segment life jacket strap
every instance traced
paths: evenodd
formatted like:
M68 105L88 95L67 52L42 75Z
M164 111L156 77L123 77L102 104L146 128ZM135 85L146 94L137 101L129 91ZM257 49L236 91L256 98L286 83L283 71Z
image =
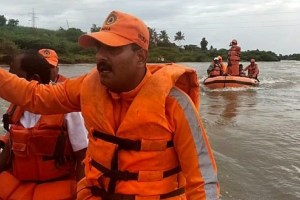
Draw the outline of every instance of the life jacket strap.
M111 170L107 168L99 163L92 159L90 162L91 162L91 165L103 173L103 175L112 179L119 180L127 181L130 180L135 180L139 181L139 180L143 181L142 173L136 173L127 171ZM157 176L152 178L155 180L151 180L149 179L146 181L157 181L167 177L171 176L180 172L181 171L181 167L179 166L176 167L169 170L163 171L161 177Z
M157 140L159 141L151 140L133 140L125 138L123 138L112 135L97 131L93 131L93 136L96 138L101 139L107 142L113 143L118 145L118 149L126 150L141 151L162 151L166 149L174 146L173 141L173 140L166 141L164 140Z
M91 187L90 189L93 196L98 196L106 200L136 200L136 196L138 200L139 199L143 199L143 197L141 196L124 194L116 193L109 193L104 190L104 189L96 187ZM156 196L160 199L165 199L181 195L181 194L185 193L185 188L183 187L164 194L156 195L154 196ZM145 197L145 199L149 199L149 197ZM156 197L155 199L157 199Z
M4 114L3 114L2 118L3 126L6 131L9 131L9 126L11 122L11 117L15 111L17 107L16 105L13 105L12 109L9 111L8 111Z
M7 131L9 131L10 118L8 113L4 113L6 114L3 114L2 119L3 124L3 128Z

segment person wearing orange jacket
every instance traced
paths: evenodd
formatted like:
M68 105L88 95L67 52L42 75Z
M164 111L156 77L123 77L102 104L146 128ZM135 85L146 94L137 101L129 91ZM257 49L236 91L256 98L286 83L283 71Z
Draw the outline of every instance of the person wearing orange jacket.
M8 141L0 155L0 199L4 200L9 199L29 199L33 200L48 199L72 199L76 198L76 177L79 181L84 175L82 161L85 156L87 144L87 134L81 114L76 112L66 114L44 115L38 115L27 111L22 107L11 104L6 114L6 120L3 120L4 126L8 131ZM19 54L15 57L10 65L10 72L28 80L35 80L42 84L48 84L50 80L50 65L37 51L26 51Z
M240 45L239 47L236 39L233 39L231 43L230 44L231 47L230 48L228 51L228 74L231 75L235 76L239 76L239 66L241 50Z
M216 165L211 147L199 114L199 83L195 70L181 65L173 64L162 64L152 65L146 64L149 44L149 34L147 26L138 18L129 14L118 11L112 11L105 20L100 31L84 35L79 38L79 44L83 47L96 47L96 67L86 74L76 78L71 78L60 84L44 86L33 82L29 83L23 79L10 75L4 70L0 70L0 96L31 111L44 114L55 114L81 110L89 133L89 141L87 153L85 160L85 178L78 183L77 192L77 199L100 199L105 200L112 199L116 200L121 199L166 199L170 200L183 199L194 200L219 199L219 188Z
M218 58L220 66L221 66L222 75L226 75L224 76L228 75L227 72L227 66L223 61L222 56L219 55L217 58Z
M259 70L258 66L255 62L255 59L251 58L253 59L250 59L250 64L242 71L248 71L248 77L251 78L257 79L258 78Z
M66 77L60 74L59 75L58 57L57 53L52 49L41 49L37 51L39 52L38 53L43 56L50 65L51 67L51 76L50 81L53 83L61 82L66 80ZM0 135L0 149L3 149L5 145L8 140L8 134L3 134L5 135Z
M59 74L58 57L57 53L52 49L41 49L37 51L41 54L47 61L51 66L51 82L55 83L65 81L66 79L66 77L60 74Z
M214 77L223 75L223 72L221 66L219 62L219 60L216 56L213 61L210 65L207 70L208 77Z

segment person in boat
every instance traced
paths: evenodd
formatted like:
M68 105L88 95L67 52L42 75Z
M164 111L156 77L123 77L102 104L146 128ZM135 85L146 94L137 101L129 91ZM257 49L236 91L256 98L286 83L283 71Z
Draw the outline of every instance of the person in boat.
M40 49L38 52L44 57L51 66L51 82L55 83L65 81L66 79L66 77L60 74L59 75L59 70L58 61L59 61L57 53L52 49Z
M222 69L220 64L219 62L219 58L217 57L215 57L213 61L210 65L207 70L208 77L214 77L223 75Z
M238 74L242 77L245 77L246 75L243 69L243 64L239 64L239 70L240 74Z
M4 116L4 126L7 130L8 141L0 155L0 199L31 199L35 200L44 199L75 199L77 182L84 177L84 167L82 164L85 154L87 146L87 131L84 126L83 118L79 112L74 112L66 114L41 115L32 113L25 108L11 104L7 112ZM50 80L50 64L36 51L29 50L21 53L15 56L10 66L10 72L25 80L35 80L29 84L39 84L42 88L44 84L49 84Z
M248 73L248 77L251 78L258 79L259 70L258 66L255 62L255 59L253 58L251 59L250 60L250 64L242 71L247 71Z
M105 20L100 31L80 36L79 43L82 47L96 47L96 67L86 74L55 85L41 86L34 82L28 82L11 75L4 70L0 68L0 96L36 113L55 114L81 110L89 135L88 151L85 160L85 178L78 183L77 199L170 199L195 199L199 200L210 199L219 199L219 187L216 164L208 138L199 114L199 84L196 71L191 68L177 64L161 64L151 65L146 63L148 55L149 41L149 31L144 22L132 15L118 11L112 11Z
M231 47L230 48L228 52L228 74L231 75L235 76L239 76L239 64L240 60L241 50L240 45L239 47L236 39L233 39L230 44Z
M222 56L219 55L217 58L218 58L220 66L221 66L222 75L226 76L227 74L227 66L223 61Z

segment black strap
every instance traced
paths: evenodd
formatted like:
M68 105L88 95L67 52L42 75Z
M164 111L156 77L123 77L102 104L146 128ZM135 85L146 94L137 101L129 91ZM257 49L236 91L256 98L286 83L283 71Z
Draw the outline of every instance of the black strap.
M117 171L118 169L118 152L119 152L118 148L117 148L114 153L111 163L111 167L112 171ZM116 185L118 180L118 177L113 177L109 180L108 191L108 192L113 193L115 192ZM117 175L118 175L118 173L114 173ZM126 179L126 174L125 177Z
M111 170L107 168L99 163L92 159L91 162L92 166L99 170L99 171L103 172L103 175L110 178L118 180L125 180L123 181L132 180L138 180L138 175L140 174L136 173L127 171ZM171 176L180 172L182 167L178 166L174 168L163 172L163 178L165 178Z
M61 165L65 164L66 160L65 159L65 151L67 139L67 137L63 130L62 129L61 134L59 134L57 138L55 147L53 155L55 161L55 165L57 166L61 166Z
M2 119L3 124L3 128L7 131L9 131L10 118L8 113L4 113L6 114L3 114Z
M11 122L10 119L11 117L14 113L17 107L17 105L13 105L13 106L10 112L5 112L7 113L3 114L2 123L3 121L3 126L5 130L9 131L9 127L11 126L9 126Z
M92 166L99 170L99 171L103 172L103 175L110 178L118 180L125 180L123 181L130 180L137 180L138 176L138 173L133 173L126 171L111 170L107 168L99 163L92 159L91 162Z
M166 199L171 197L178 196L184 193L185 193L185 188L183 187L178 189L177 189L171 192L163 194L160 195L160 199Z
M93 131L93 136L99 139L101 139L107 142L113 143L118 145L118 149L129 150L140 151L141 149L141 141L139 140L134 140L123 138L122 138L112 135L107 134L102 132L97 131ZM167 142L167 148L173 147L174 146L173 141L174 140L171 140Z
M103 200L135 200L135 195L122 194L116 193L109 193L107 192L103 189L96 187L92 187L90 188L93 195L94 196L98 196L102 197ZM185 188L183 187L181 188L180 188L168 193L158 195L160 196L160 199L165 199L170 198L176 196L178 196L184 193L185 193Z

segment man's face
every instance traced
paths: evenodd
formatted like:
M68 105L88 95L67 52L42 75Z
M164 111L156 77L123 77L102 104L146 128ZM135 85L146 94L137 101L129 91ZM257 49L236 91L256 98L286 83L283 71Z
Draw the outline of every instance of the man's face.
M126 92L134 89L141 80L144 75L141 72L141 70L145 70L145 62L142 61L140 52L143 51L142 49L138 50L133 50L131 45L127 45L119 47L113 47L105 45L101 43L96 44L97 49L96 58L97 67L101 79L101 83L107 87L110 90L114 92Z
M23 57L22 55L19 55L15 57L11 63L10 66L9 72L18 76L18 77L27 79L27 73L23 70L21 68L21 61Z

